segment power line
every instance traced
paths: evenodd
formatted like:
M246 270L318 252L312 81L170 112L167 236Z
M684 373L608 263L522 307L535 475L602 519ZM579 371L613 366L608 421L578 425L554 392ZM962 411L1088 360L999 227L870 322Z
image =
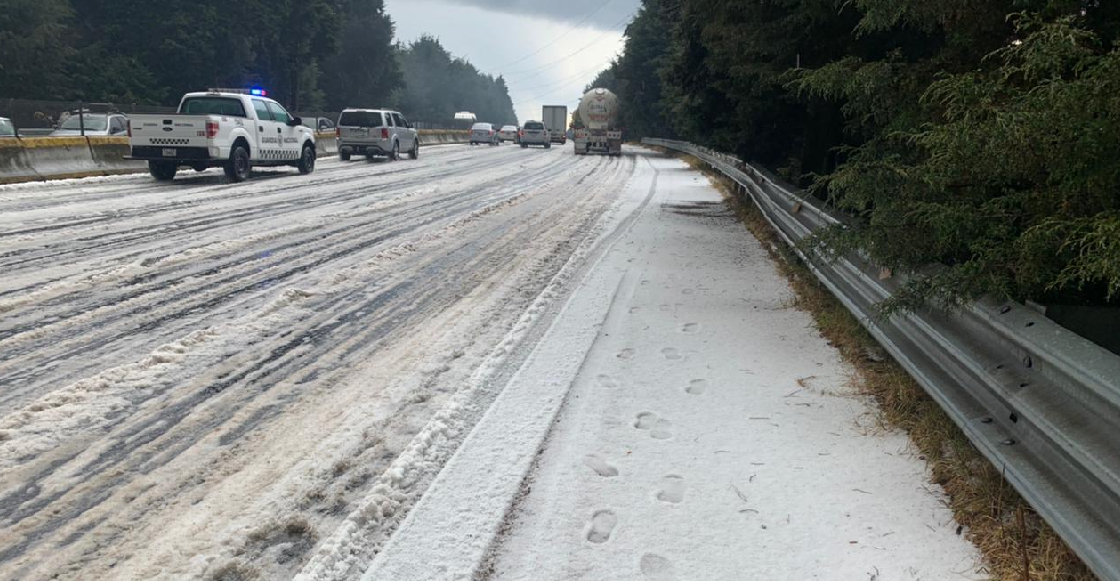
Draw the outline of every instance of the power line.
M535 74L521 78L522 81L537 77L551 67L567 60L581 53L596 44L608 35L616 32L627 24L631 17L627 16L595 39L577 50L561 58L544 65L510 73L503 73L502 76L507 79L510 76L517 76L540 71Z
M609 64L607 65L597 65L571 76L564 80L545 83L526 88L517 88L521 91L535 91L546 88L550 88L584 76L592 72L600 71L606 68Z
M539 100L567 89L572 85L581 81L578 79L574 79L564 85L563 85L531 99L519 102L515 104L515 108L518 105L531 104ZM574 99L577 101L580 99Z
M538 54L573 32L587 22L614 0L606 0L606 1L571 28L545 45L515 61L497 67L499 70L509 66L521 63Z

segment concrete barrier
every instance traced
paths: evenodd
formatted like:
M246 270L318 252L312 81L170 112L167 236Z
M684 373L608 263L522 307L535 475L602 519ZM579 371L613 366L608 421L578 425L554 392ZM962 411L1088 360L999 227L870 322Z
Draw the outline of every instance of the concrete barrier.
M118 137L39 137L4 140L0 145L0 184L5 184L54 179L62 179L146 172L146 165L141 162L127 161L123 157L129 153L128 138Z
M418 132L421 145L454 144L465 144L469 143L469 131L451 131L429 130L422 130Z
M334 156L338 154L338 146L336 134L333 130L328 132L316 132L316 146L317 156L321 158Z
M418 137L422 146L449 144L465 144L469 142L469 132L462 131L419 130ZM318 157L332 157L338 155L338 144L335 132L319 132L316 138Z
M39 178L27 157L26 151L20 140L13 138L11 139L0 139L0 183L14 183L18 181L27 181Z
M124 159L130 152L128 137L98 137L38 137L0 140L0 184L137 173L147 172L147 163L140 161L133 161ZM448 131L424 130L419 132L420 142L422 146L445 144L464 144L469 142L469 131ZM338 154L338 145L334 132L319 132L316 138L318 157L330 157Z
M112 175L132 173L142 173L147 171L147 162L123 159L132 153L128 137L88 137L91 153L94 161L105 175Z

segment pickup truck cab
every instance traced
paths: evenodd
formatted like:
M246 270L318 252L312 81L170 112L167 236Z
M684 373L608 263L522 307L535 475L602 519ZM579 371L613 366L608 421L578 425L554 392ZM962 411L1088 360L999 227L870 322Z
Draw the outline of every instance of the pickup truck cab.
M336 128L340 160L349 161L352 155L364 155L370 159L376 156L384 156L390 161L399 160L401 152L408 152L410 159L417 159L419 155L419 145L418 133L399 112L389 110L348 108L341 113Z
M221 166L231 181L239 182L248 178L253 167L270 166L294 166L304 175L314 170L317 155L314 131L302 125L302 120L292 116L277 102L264 96L228 89L208 91L184 95L176 115L132 115L128 128L132 159L148 161L150 173L160 181L172 180L180 167L189 167L198 171Z

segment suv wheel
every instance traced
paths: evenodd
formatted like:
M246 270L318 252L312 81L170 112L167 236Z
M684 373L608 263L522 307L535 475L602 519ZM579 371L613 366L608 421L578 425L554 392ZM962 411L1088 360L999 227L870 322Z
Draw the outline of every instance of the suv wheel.
M313 172L315 168L316 158L316 150L309 144L305 144L302 151L297 167L300 173L305 175Z
M251 166L249 152L245 146L241 145L236 145L230 155L230 158L224 169L227 177L234 182L241 182L246 180L250 176Z
M177 172L177 166L174 162L154 161L149 161L149 172L156 180L163 181L169 181L173 180Z
M393 147L387 159L390 161L395 161L399 160L400 156L399 147L399 142L393 144Z
M340 160L345 162L346 161L350 161L351 157L351 153L348 151L344 152L340 152L339 155Z
M409 153L410 159L414 160L418 159L419 155L419 144L418 139L414 139L414 144L412 148Z

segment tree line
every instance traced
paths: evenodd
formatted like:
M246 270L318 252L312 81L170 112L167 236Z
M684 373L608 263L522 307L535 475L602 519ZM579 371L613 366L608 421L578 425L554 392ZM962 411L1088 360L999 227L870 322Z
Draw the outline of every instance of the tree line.
M338 111L347 106L395 107L414 119L436 122L451 121L456 110L469 110L497 123L517 121L503 79L483 74L466 61L452 57L434 38L424 38L408 45L394 42L394 24L382 0L193 0L189 2L154 2L147 0L0 0L0 96L10 98L102 101L124 103L175 105L183 93L214 87L261 86L294 111ZM432 80L434 74L445 74L454 91Z
M678 137L726 151L766 166L854 217L852 226L829 231L813 241L838 253L862 248L877 264L914 275L907 287L883 307L886 313L936 303L952 306L985 294L1050 304L1115 305L1120 295L1120 90L1120 2L1100 0L646 0L626 32L625 51L592 84L613 89L623 101L623 122L631 138L645 135Z

